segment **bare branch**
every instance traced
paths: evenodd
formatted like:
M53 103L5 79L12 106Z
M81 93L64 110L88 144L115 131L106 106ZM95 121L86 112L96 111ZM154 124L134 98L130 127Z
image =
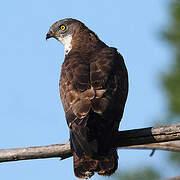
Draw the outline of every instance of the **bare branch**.
M72 156L70 148L70 143L68 142L64 144L57 144L45 146L40 146L23 148L5 149L1 149L0 152L0 162L15 161L21 160L36 159L47 158L60 157L63 159Z
M160 150L173 151L180 151L180 141L171 141L169 142L155 143L140 145L136 145L121 147L118 148L120 149L156 149Z
M177 125L174 125L154 127L139 129L124 131L119 131L115 137L114 138L114 147L126 149L156 149L174 151L180 151L180 141L174 141L176 140L180 140L180 124L175 124ZM0 152L0 162L15 161L22 160L35 159L48 158L59 157L63 159L73 156L72 155L69 142L62 144L58 144L46 146L29 147L25 148L5 149L1 149ZM172 141L174 142L169 142Z

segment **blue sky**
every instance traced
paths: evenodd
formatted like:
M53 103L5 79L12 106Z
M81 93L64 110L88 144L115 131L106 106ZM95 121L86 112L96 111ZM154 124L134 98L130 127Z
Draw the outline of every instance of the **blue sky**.
M124 116L121 125L121 129L131 129L152 126L156 120L161 119L166 115L166 100L160 84L160 77L162 73L168 69L171 55L168 48L161 39L159 34L162 29L166 27L169 19L168 14L168 4L171 0L130 1L132 0L121 1L117 0L111 1L106 0L102 1L89 0L65 1L52 0L26 1L19 0L13 1L8 0L1 2L0 21L1 19L0 64L0 118L1 122L0 139L0 148L9 148L52 144L61 143L68 141L69 134L59 96L59 89L58 85L61 65L64 58L64 51L63 46L53 39L46 42L45 36L51 24L60 19L68 17L76 18L82 21L91 29L98 34L101 39L110 46L116 47L124 57L128 69L130 81L130 90ZM0 167L0 175L1 179L8 180L16 179L21 180L44 179L42 180L57 179L76 179L73 174L72 163L72 158L60 162L57 158L50 159L5 163L2 163ZM119 150L119 173L130 167L136 167L142 164L147 165L152 164L156 167L161 169L159 162L163 163L163 157L164 153L158 152L151 158L149 158L150 151L124 150ZM169 166L162 166L166 171L168 176L175 176L176 172L169 171ZM103 179L96 175L91 179Z

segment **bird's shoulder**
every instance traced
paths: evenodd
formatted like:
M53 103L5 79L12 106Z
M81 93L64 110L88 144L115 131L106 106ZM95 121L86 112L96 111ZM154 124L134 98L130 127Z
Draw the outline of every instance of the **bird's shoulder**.
M105 48L101 48L94 51L85 52L75 50L75 51L71 50L69 54L65 56L65 59L62 65L61 76L61 80L67 81L71 82L75 89L82 91L83 91L91 87L97 88L99 87L96 87L98 82L99 82L101 87L103 84L107 79L109 75L116 72L116 71L121 69L124 64L124 62L123 58L116 48L110 47L103 47Z

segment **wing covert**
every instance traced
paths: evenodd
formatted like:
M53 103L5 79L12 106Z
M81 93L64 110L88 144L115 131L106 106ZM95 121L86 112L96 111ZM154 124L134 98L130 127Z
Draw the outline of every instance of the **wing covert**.
M67 113L73 113L75 119L83 119L91 110L101 115L107 111L109 114L112 111L117 111L117 107L114 105L119 106L118 112L120 117L123 112L124 106L127 96L128 86L128 82L127 71L122 57L115 48L104 48L96 54L96 55L91 58L87 57L88 61L85 59L81 59L81 57L78 53L67 57L62 67L62 71L60 81L60 90L63 106L67 116L70 117ZM66 120L70 122L73 120Z

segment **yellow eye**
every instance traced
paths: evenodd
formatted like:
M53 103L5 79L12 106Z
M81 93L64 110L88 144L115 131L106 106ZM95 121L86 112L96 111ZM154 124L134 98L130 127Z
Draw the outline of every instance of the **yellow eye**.
M63 32L64 31L66 30L66 26L65 25L61 25L60 28Z

